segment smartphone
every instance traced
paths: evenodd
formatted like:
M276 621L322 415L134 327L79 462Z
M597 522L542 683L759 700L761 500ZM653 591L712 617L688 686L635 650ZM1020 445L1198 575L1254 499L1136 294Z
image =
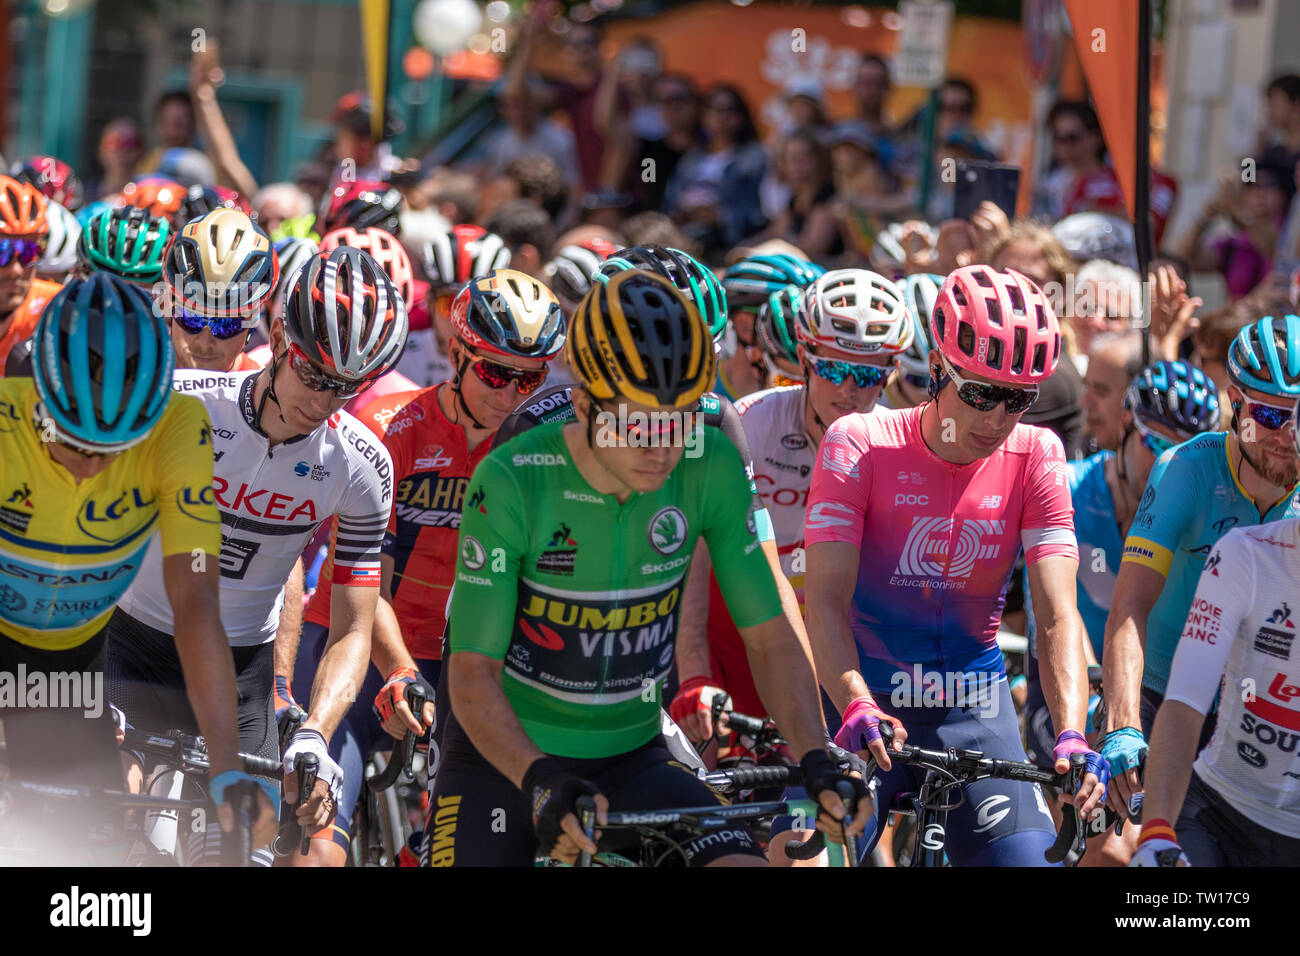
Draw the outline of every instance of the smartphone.
M974 160L959 159L956 163L956 176L953 218L969 219L982 201L990 201L1001 208L1009 220L1014 220L1021 171L1019 166Z

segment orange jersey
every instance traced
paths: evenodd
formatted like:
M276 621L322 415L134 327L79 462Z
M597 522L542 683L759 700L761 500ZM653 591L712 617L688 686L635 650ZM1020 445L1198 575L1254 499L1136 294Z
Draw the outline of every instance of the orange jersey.
M395 566L392 587L393 603L408 651L417 659L440 659L447 597L455 576L462 501L472 471L492 447L489 439L469 453L463 428L447 419L438 406L436 386L412 392L386 395L368 404L357 417L380 436L393 459L395 492L393 510L382 551L393 558ZM306 620L326 626L330 623L330 576L328 562L306 612Z
M10 325L6 332L0 336L0 378L3 378L5 363L12 348L33 334L40 316L45 306L62 287L60 283L34 278L27 296L14 311Z
M253 355L248 352L241 352L237 357L233 366L229 371L237 373L247 371L259 370L263 367L263 363L258 361Z

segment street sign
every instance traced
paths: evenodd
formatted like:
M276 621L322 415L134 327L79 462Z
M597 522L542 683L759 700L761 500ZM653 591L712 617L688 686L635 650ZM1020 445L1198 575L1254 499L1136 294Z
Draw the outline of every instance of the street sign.
M946 54L955 5L949 0L902 0L899 5L899 13L902 20L899 45L893 64L893 81L896 86L938 89L945 75Z

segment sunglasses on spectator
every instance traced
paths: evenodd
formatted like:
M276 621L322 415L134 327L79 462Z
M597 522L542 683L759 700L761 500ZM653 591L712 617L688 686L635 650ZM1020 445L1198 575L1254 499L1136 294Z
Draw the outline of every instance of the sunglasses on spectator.
M26 267L31 265L37 261L44 255L46 248L46 242L45 238L27 239L0 238L0 267L8 266L16 256L21 266Z
M1084 137L1084 133L1080 131L1071 131L1063 133L1054 132L1052 137L1054 142L1065 144L1071 144L1080 142Z
M372 385L372 380L355 381L339 379L321 372L295 344L290 343L289 348L290 364L302 384L310 390L315 392L332 391L340 398L353 397Z
M188 334L197 335L206 327L217 340L228 340L247 330L244 319L240 317L212 317L190 312L183 309L177 309L173 316L174 321Z
M545 367L538 369L520 369L498 363L476 355L471 361L471 367L479 381L493 390L503 389L512 383L516 386L520 395L530 394L543 384L550 370Z
M940 358L945 371L939 379L938 388L942 389L949 378L958 386L958 396L969 407L982 412L992 411L1000 404L1005 404L1007 414L1012 415L1023 413L1038 400L1038 388L1024 389L969 380L960 375L941 353Z
M1260 426L1270 431L1284 428L1292 423L1294 416L1294 406L1277 406L1259 402L1247 401L1245 405L1246 416L1252 419Z
M851 376L857 386L864 389L875 387L885 380L891 371L890 367L863 364L811 357L814 372L823 379L834 385L840 385Z
M1175 447L1179 442L1165 437L1154 432L1135 419L1134 426L1140 437L1142 444L1157 458L1161 457L1165 452Z
M945 103L940 103L940 112L947 112L968 113L972 111L972 104L967 101L954 102L950 101Z

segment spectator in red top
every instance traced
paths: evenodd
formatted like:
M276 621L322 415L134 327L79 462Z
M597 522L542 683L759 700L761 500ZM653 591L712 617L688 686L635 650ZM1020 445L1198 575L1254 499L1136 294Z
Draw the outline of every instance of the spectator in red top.
M1066 216L1066 203L1079 179L1102 171L1105 147L1096 113L1088 103L1081 101L1058 101L1049 112L1048 123L1052 141L1052 170L1035 188L1032 215L1054 222Z

